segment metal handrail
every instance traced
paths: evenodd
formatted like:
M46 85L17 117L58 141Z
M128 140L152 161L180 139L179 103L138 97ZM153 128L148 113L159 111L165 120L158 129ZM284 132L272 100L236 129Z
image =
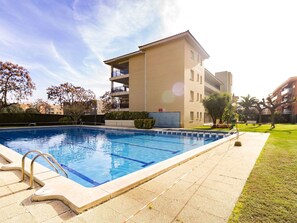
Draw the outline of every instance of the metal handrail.
M36 159L41 156L42 157L54 168L57 173L58 173L58 168L57 170L56 165L65 175L68 179L68 175L64 169L51 154L47 153L42 153L41 151L37 150L31 150L22 156L22 180L20 181L23 181L25 177L25 158L26 158L28 154L33 153L33 152L38 154L32 159L30 166L30 188L33 188L34 184L33 177L34 179L33 170L33 165Z
M33 188L34 184L33 177L33 165L36 159L41 156L42 157L46 159L46 160L50 160L46 157L50 157L51 161L50 161L53 166L53 163L57 165L60 168L67 178L68 178L68 174L66 172L63 168L51 154L47 153L42 153L37 155L36 155L31 162L30 169L30 188Z
M58 170L48 158L44 156L42 152L38 150L31 150L29 151L25 154L23 155L22 160L22 177L21 181L24 181L25 177L25 158L31 153L37 153L45 158L46 161L54 168L57 173L58 173Z

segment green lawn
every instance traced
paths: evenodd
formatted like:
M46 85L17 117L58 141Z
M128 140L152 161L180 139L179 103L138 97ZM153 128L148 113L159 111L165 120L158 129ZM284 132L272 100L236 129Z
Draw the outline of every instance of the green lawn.
M297 125L293 125L277 124L275 129L269 131L270 125L255 126L251 125L238 125L240 131L265 132L271 133L269 138L258 159L249 177L241 195L237 203L229 220L229 223L238 222L279 222L297 222Z

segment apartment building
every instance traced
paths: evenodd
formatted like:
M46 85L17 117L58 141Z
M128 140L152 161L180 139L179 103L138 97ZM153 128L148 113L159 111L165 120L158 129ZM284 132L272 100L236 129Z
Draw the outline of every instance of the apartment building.
M272 94L273 98L273 101L280 102L288 99L289 98L293 97L297 98L297 76L293 77L291 77L284 82L275 89ZM282 114L291 116L292 121L295 120L296 122L297 108L297 104L296 102L290 105L284 105L278 108L277 110Z
M210 57L205 50L190 32L188 31L140 46L139 50L128 54L104 61L108 65L111 67L111 95L116 103L116 110L140 111L155 112L180 112L180 127L190 127L204 124L204 108L202 101L205 96L205 86L212 88L213 83L210 81L205 85L205 69L202 62ZM219 85L218 90L223 84L223 80L219 80L225 75L219 75L213 79Z
M217 72L213 75L209 70L205 69L205 74L204 93L205 97L206 97L215 92L220 93L226 93L230 94L231 97L232 95L232 85L233 77L231 72L227 71ZM212 123L212 119L211 118L206 111L204 115L204 122L207 123Z

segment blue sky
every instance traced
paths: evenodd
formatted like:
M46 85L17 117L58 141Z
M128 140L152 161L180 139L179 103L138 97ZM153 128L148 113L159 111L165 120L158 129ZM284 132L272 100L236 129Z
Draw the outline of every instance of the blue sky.
M90 0L0 0L0 60L20 64L29 70L31 76L37 87L32 100L39 98L46 98L46 88L50 86L68 82L94 91L98 98L106 91L110 89L109 76L109 68L102 61L137 50L140 45L188 30L194 35L210 55L209 60L205 62L205 66L212 72L227 70L233 73L234 79L234 94L242 96L249 94L258 97L264 97L291 76L297 76L296 54L297 50L297 35L295 30L297 18L294 0L279 1L275 0L249 1L235 0Z

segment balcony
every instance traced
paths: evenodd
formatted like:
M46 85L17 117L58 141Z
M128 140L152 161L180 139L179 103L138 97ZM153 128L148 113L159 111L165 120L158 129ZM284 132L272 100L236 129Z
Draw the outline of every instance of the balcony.
M127 69L122 70L114 69L112 73L111 78L108 80L115 82L127 85L129 84L129 70Z
M113 105L112 103L112 107L111 111L129 111L129 103L114 103Z
M292 92L292 88L284 88L281 92L281 96L283 96Z
M111 90L111 96L116 97L121 96L125 96L129 95L129 87L127 86L121 86L117 87L113 87Z
M129 74L129 70L128 69L124 69L118 70L120 69L114 69L112 73L112 76L110 77L119 77L120 76Z
M284 108L282 114L292 114L292 110L290 108L286 108L285 110Z

